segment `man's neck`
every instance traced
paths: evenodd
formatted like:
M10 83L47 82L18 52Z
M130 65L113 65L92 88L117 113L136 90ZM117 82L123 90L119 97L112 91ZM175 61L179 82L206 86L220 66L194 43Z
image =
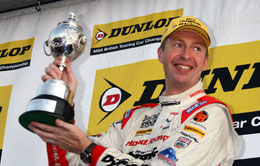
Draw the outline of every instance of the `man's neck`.
M184 84L185 83L181 84L180 83L176 84L173 84L167 85L167 82L166 85L165 96L176 95L181 93L191 88L199 82L195 82L197 83L194 83L190 85Z

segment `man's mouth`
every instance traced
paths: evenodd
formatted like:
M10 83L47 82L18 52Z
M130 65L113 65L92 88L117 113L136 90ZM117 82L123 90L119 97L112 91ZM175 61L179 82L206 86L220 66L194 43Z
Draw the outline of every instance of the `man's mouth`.
M174 65L179 69L185 70L189 70L193 68L190 66L178 64Z

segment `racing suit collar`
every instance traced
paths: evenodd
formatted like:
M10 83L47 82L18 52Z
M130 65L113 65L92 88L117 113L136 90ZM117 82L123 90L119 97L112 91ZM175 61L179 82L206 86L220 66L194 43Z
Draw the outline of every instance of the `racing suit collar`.
M187 101L192 102L190 101L195 101L199 98L205 95L206 95L202 87L203 87L203 84L201 79L200 81L199 80L194 86L187 90L179 94L167 96L163 95L166 93L164 92L159 98L159 100L161 107L168 106L178 105L182 104Z

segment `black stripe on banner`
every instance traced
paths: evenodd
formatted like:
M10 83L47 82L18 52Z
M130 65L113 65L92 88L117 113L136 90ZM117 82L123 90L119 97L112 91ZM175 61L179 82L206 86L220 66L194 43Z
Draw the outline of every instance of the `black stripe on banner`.
M233 164L233 166L256 166L260 165L259 162L260 164L260 158L251 158L247 159L243 159L235 160Z
M156 43L161 41L161 35L157 36L155 36L138 40L131 41L129 42L121 43L113 45L106 46L102 47L95 48L91 48L90 55L94 55L106 53L115 51L119 51L120 50L132 48L141 46L153 43Z
M1 161L2 149L0 149L0 163L1 165Z
M1 71L14 70L19 69L25 67L30 66L30 60L26 60L26 61L15 63L10 64L6 64L0 65L0 73Z
M236 131L239 135L243 135L250 134L260 133L260 111L255 111L253 112L244 113L238 114L234 114L232 115L234 123L234 126Z

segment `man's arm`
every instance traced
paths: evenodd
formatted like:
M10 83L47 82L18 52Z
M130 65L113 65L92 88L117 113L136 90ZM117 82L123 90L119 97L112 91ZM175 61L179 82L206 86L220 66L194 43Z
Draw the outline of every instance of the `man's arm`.
M49 161L50 166L54 166L55 164L72 165L80 165L78 164L85 165L80 159L79 154L91 144L90 139L76 126L62 121L57 118L56 123L57 127L47 125L35 122L32 122L29 126L30 129L38 135L41 139L47 143L48 153L49 160L51 156L53 161ZM111 136L116 134L117 127L113 125L110 128L108 133L103 138L103 144L107 143L109 147L101 146L103 145L98 145L94 148L92 152L92 156L91 165L112 165L122 163L120 164L135 166L145 166L144 161L136 159L131 156L123 153L118 149L111 147L119 141L114 140ZM53 155L56 151L57 156ZM54 160L56 156L56 161Z

